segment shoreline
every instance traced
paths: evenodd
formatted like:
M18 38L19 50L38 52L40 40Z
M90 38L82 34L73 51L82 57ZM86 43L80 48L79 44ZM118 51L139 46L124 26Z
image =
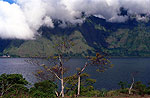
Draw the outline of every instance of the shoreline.
M146 57L148 56L145 57L139 56L128 56L124 57L120 56L121 57L117 56L113 56L111 57L110 55L110 59L120 59L133 58L150 58L150 56ZM44 58L48 58L46 57L4 57L0 56L0 58L37 58L41 59ZM71 57L71 59L85 59L87 58L81 57Z

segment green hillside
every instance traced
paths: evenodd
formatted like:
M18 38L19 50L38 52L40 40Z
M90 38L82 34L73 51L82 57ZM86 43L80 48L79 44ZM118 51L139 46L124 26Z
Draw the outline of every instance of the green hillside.
M63 36L67 37L68 39L72 39L72 41L77 44L72 48L72 52L69 53L74 56L92 55L96 52L104 52L110 55L111 56L119 56L124 57L131 56L150 57L150 21L147 22L137 21L134 19L129 19L127 22L123 23L115 23L107 22L106 20L95 17L91 17L87 18L85 22L81 25L72 26L72 25L69 26L65 28L60 28L62 27L57 26L57 21L55 28L51 28L43 27L40 28L39 32L43 32L41 37L37 37L37 39L35 40L29 40L25 41L19 40L4 40L0 39L0 51L1 55L4 54L8 54L14 56L26 57L33 56L31 57L40 56L47 56L54 55L56 52L54 48L53 47L62 37Z
M110 54L114 56L116 55L121 56L150 56L150 26L148 26L148 27L143 24L141 24L131 30L129 29L119 29L115 32L112 33L106 40L108 43L109 44L107 49Z
M3 51L4 54L7 54L15 56L26 57L37 57L42 56L42 57L54 55L56 54L56 52L54 48L54 45L60 40L61 42L62 36L58 35L50 35L52 36L48 39L44 37L39 37L35 40L32 40L26 41L19 46L20 47L15 47L14 45L8 48ZM88 52L91 51L91 53L95 50L92 47L88 46L87 42L86 41L82 35L79 31L76 31L71 34L72 35L66 36L70 39L72 39L73 43L77 44L75 45L71 48L72 50L73 51L69 53L73 55L74 56L81 56L81 55L83 56L88 55Z

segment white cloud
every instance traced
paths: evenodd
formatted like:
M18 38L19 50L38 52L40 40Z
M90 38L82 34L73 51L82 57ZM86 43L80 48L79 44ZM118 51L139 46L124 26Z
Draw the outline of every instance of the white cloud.
M129 14L142 14L140 13L150 14L150 0L121 0L123 1L119 0L122 2L120 2L121 6L122 6L127 9L128 9Z
M34 35L33 29L32 31L26 21L26 17L25 19L24 14L20 8L21 7L16 4L11 4L10 6L10 4L6 2L0 1L0 37L3 38L11 38L26 39L31 39L35 36Z
M43 22L45 22L42 24L48 27L54 28L54 26L51 18L47 16L45 17Z
M128 20L128 16L115 16L109 19L110 22L120 22L118 23L124 22Z
M1 0L0 1L0 37L3 38L8 38L29 39L33 39L36 34L38 34L36 31L43 25L54 28L54 25L52 21L54 19L61 20L62 22L61 26L65 26L66 23L70 23L74 24L79 23L81 24L86 19L82 17L81 18L82 14L80 13L84 12L87 17L91 15L92 15L106 19L107 21L114 22L123 22L127 20L128 20L128 16L119 16L118 13L120 13L120 7L123 7L128 10L128 15L134 15L145 14L150 15L150 0L13 0L17 3L13 4L10 4ZM143 16L142 19L144 19Z

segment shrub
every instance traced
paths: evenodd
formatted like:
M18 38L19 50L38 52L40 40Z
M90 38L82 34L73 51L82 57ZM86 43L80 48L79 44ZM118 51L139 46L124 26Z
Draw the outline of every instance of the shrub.
M30 95L31 93L32 97L41 98L47 98L47 97L51 98L55 98L56 97L55 92L57 89L57 85L51 81L50 80L47 80L37 83L34 84L34 88L33 86L30 90Z
M145 85L141 83L143 82L139 81L135 83L133 87L134 91L135 89L135 94L143 95L146 94L146 85Z
M124 94L128 94L129 93L129 89L127 88L123 88L125 89L120 89L119 92Z
M118 96L119 94L120 93L116 90L111 90L113 91L109 91L107 92L107 96L110 96L108 97L113 96Z
M96 96L100 96L101 92L97 90L95 90L93 86L88 86L84 87L86 86L81 86L81 94L79 95L84 96L91 97Z

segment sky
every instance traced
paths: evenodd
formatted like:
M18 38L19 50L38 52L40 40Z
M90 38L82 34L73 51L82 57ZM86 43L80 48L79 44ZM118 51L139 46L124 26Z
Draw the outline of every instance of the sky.
M86 18L92 15L97 17L106 19L106 21L113 22L124 22L128 20L129 16L133 15L135 16L137 20L144 20L150 17L150 0L0 0L0 38L7 39L22 39L26 40L35 38L35 36L39 34L37 31L40 27L44 25L50 28L54 28L54 25L53 20L57 19L58 20L62 21L62 24L60 24L60 27L65 27L68 23L76 25L77 24L82 24ZM121 11L119 9L123 7L126 11L127 9L127 15L121 16L120 15ZM83 12L85 13L85 17L81 17ZM145 14L145 16L141 16L141 14Z
M11 3L9 4L16 3L12 0L2 0L7 2Z

